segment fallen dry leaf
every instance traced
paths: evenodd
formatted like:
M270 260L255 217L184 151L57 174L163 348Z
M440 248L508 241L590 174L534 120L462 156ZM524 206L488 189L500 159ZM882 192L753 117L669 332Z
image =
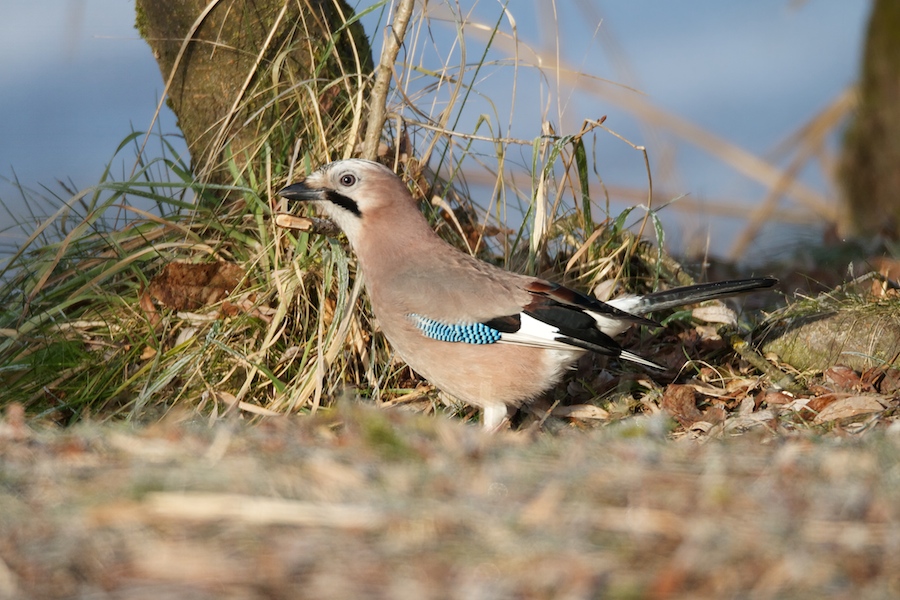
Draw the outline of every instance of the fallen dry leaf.
M715 400L715 405L706 407L702 412L697 406L698 402L705 402L696 392L693 385L684 385L672 384L667 387L660 404L661 408L668 413L684 428L690 430L698 430L706 432L715 425L724 421L728 414L721 401ZM754 404L751 396L745 396L751 406Z
M834 385L837 389L845 391L858 390L861 384L860 377L854 370L849 367L840 365L836 365L822 372L826 381Z
M759 404L760 406L764 404L767 406L784 405L794 402L795 398L788 394L782 391L768 391L763 393L759 399Z
M139 305L146 315L151 325L154 327L162 320L150 295L145 290L140 296L139 301Z
M895 393L900 391L900 369L887 367L876 367L874 368L865 370L861 375L861 381L866 391L873 390L886 395Z
M692 387L687 385L680 385L672 384L667 387L660 404L661 408L667 412L680 424L687 429L695 422L702 420L703 416L696 405L696 393Z
M723 304L703 306L692 309L692 316L697 319L710 323L724 324L733 326L737 326L737 316L735 312Z
M608 420L610 416L608 411L600 407L588 404L577 404L579 405L559 406L555 407L551 414L556 417L565 418L604 420Z
M851 396L833 402L821 411L814 419L814 423L819 424L864 414L878 412L884 410L889 399L885 397L875 396Z
M194 310L217 302L229 294L237 286L244 274L244 269L240 266L232 263L222 262L199 264L177 263L168 263L160 273L151 280L147 292L153 298L165 306L180 311ZM142 300L142 306L146 303Z
M809 398L805 408L814 413L820 413L829 405L839 400L852 396L853 394L842 392L837 392L835 393L827 393Z

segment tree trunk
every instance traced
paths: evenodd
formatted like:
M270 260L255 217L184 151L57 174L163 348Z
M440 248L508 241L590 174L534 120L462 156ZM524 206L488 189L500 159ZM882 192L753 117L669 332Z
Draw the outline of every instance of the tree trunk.
M191 154L194 173L199 180L211 183L231 183L235 180L226 163L230 154L241 171L258 158L264 142L276 167L287 165L298 147L301 156L308 150L318 159L326 158L329 146L325 140L340 147L351 123L357 95L368 81L373 68L370 47L359 22L340 30L354 12L340 0L136 0L136 26L153 50L167 86L168 103L176 115Z
M846 134L840 174L844 190L849 220L854 233L861 235L884 234L895 239L900 231L900 137L900 3L895 0L876 0L870 19L859 87L859 105L857 113Z

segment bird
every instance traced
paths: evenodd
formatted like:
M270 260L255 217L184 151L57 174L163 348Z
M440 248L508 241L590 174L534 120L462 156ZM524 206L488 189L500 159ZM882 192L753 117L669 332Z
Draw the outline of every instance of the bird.
M644 315L661 310L774 286L778 280L766 277L703 283L640 295L626 294L604 302L563 285L533 276L512 272L483 261L451 245L435 233L402 180L385 165L362 159L343 159L323 165L304 178L281 189L277 194L291 202L311 203L342 230L355 253L376 320L394 351L416 372L440 390L461 401L481 409L483 427L493 431L507 424L509 411L531 403L552 389L584 353L594 352L657 370L663 367L622 347L614 338L633 325L659 326Z

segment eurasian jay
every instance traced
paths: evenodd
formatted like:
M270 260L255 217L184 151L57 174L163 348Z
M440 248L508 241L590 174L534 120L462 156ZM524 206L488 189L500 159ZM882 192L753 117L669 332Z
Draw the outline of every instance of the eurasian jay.
M454 248L432 230L403 182L385 166L371 161L354 159L332 162L277 193L286 199L312 202L342 229L358 258L376 319L396 352L414 370L443 391L471 405L482 408L485 428L498 428L506 419L508 407L518 407L535 399L553 387L584 352L591 351L661 370L658 365L624 349L612 338L634 324L658 326L641 314L773 286L775 278L757 278L695 285L642 295L626 295L604 302L558 284L501 269Z

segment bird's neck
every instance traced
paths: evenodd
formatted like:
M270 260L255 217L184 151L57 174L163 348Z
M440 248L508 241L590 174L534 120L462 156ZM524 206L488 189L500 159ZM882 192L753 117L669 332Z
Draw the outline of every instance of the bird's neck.
M379 215L369 223L365 223L361 230L358 242L357 253L362 270L370 280L374 277L391 279L393 275L407 270L412 264L421 269L433 268L447 252L458 251L441 239L433 230L423 215L413 206L401 214Z

